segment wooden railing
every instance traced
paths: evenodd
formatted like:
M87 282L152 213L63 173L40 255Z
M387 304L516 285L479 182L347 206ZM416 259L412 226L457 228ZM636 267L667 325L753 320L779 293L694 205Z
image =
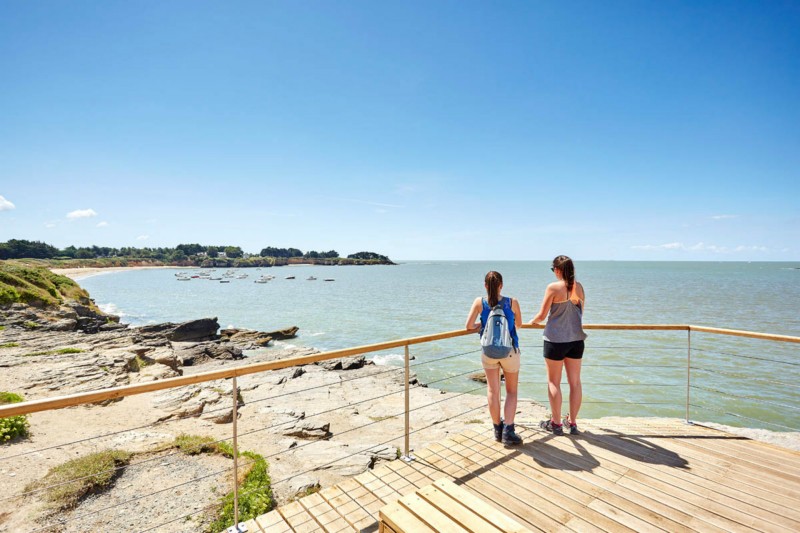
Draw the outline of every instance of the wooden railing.
M251 374L326 361L346 357L371 353L403 347L405 352L405 451L404 458L411 460L409 443L410 423L409 412L410 346L469 335L475 332L462 329L417 337L402 339L290 358L271 362L251 364L232 368L211 371L192 375L69 395L0 406L0 418L34 413L99 402L221 379L233 379L233 403L235 411L238 404L236 397L237 393L236 378ZM791 343L800 343L800 337L700 326L673 324L586 324L583 328L590 330L687 331L686 408L686 421L689 422L690 391L691 387L691 332L699 332ZM236 444L237 434L236 415L233 419L234 479L236 479L238 453ZM522 329L542 329L539 325L526 325L518 326ZM238 498L234 497L237 519L238 524ZM234 480L234 491L236 494L237 484Z

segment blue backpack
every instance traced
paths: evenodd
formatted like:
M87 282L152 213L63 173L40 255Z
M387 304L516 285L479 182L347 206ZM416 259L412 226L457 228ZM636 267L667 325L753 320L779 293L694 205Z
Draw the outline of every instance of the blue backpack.
M511 308L511 298L504 297L497 305L490 309L486 298L482 300L483 306L481 317L482 328L481 335L481 344L484 354L488 357L494 359L502 359L508 357L516 346L514 318L514 314Z

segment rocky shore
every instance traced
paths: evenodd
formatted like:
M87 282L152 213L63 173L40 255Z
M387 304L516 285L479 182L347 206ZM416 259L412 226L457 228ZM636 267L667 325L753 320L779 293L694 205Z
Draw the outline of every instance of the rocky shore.
M124 398L104 405L83 406L29 415L30 436L0 446L0 476L6 497L0 500L0 531L19 531L31 523L45 525L54 519L44 510L41 494L22 496L29 484L38 481L54 466L95 451L120 448L137 455L109 489L85 497L75 509L57 513L61 524L52 526L52 531L140 531L161 523L164 531L199 531L208 525L208 513L231 488L230 460L208 455L187 456L163 451L165 445L181 434L204 435L220 440L232 438L233 394L230 380L221 380ZM397 458L403 445L404 375L400 368L374 365L362 356L244 376L238 379L238 447L263 455L267 459L276 502L280 504L373 467L379 462ZM0 310L0 391L16 392L31 400L197 373L219 368L310 354L314 349L284 348L275 342L295 336L297 327L275 332L220 330L216 318L132 328L81 303L71 302L56 308L38 308L16 303ZM461 395L427 388L412 375L411 447L421 447L467 428L489 427L483 395ZM520 403L520 409L532 418L544 412L537 405Z

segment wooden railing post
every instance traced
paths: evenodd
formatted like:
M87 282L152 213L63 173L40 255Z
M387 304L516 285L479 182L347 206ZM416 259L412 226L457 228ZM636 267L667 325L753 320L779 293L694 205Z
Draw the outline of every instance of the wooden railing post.
M404 354L405 397L404 401L405 405L404 428L404 451L403 460L407 462L413 461L414 457L410 453L410 444L409 440L410 430L410 354L409 345L406 343Z
M228 530L236 533L240 532L239 523L238 490L238 433L237 429L238 409L238 394L237 379L234 375L232 379L233 413L232 429L233 435L233 483L234 505L234 526Z
M690 398L691 376L691 327L687 331L687 373L686 396L685 422L690 425Z

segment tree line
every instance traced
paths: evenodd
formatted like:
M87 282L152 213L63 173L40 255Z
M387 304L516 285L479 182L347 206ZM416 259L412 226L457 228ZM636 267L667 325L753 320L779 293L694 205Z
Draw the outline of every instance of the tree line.
M81 247L70 246L60 249L44 242L13 239L0 244L0 259L21 259L25 258L42 259L89 259L110 258L143 259L167 262L179 262L202 258L226 258L235 259L256 256L256 254L247 254L238 246L223 246L192 244L180 244L173 248L165 247L150 248L124 247L120 248L95 246ZM313 251L304 252L296 248L265 247L257 256L267 258L277 258L336 259L340 257L339 252L332 250L323 252ZM389 257L371 252L360 252L346 256L348 259L367 260L390 262Z

